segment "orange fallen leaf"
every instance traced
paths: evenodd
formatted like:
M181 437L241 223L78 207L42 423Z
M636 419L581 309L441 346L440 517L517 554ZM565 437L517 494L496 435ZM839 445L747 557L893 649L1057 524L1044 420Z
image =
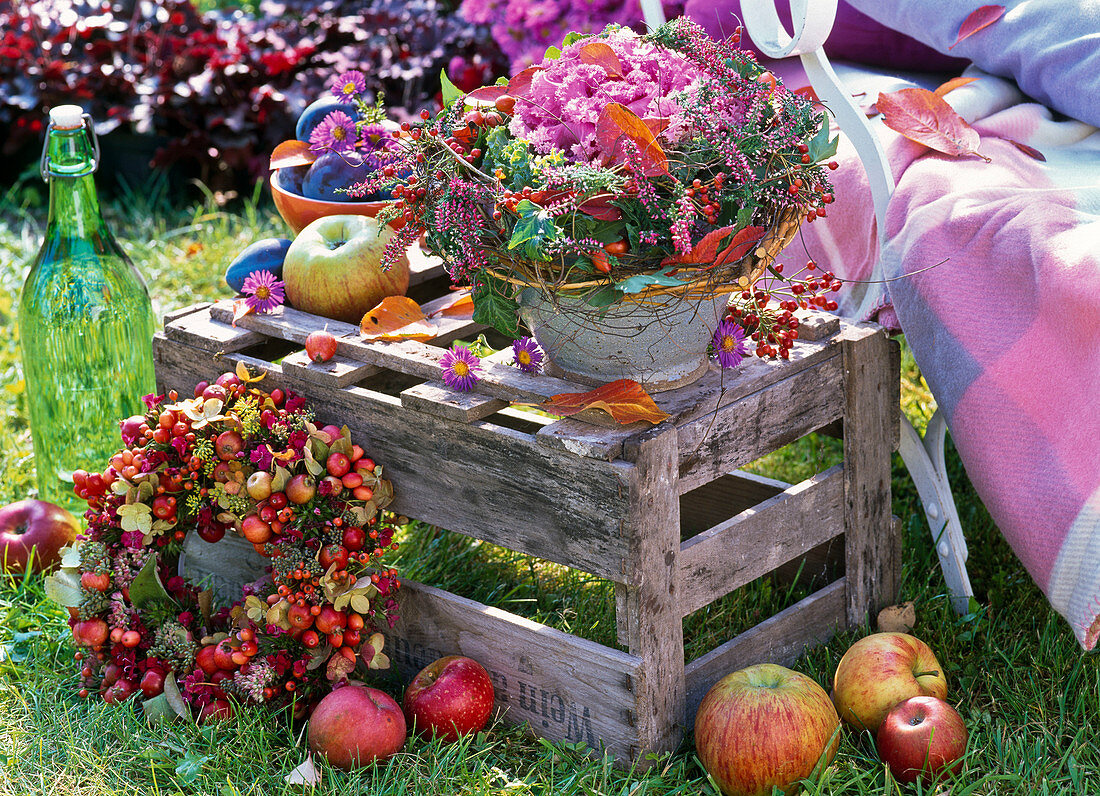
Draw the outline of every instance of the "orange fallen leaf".
M311 164L317 159L318 153L311 151L309 143L295 140L291 140L283 142L276 146L271 155L268 168L273 171L281 168Z
M992 24L1001 18L1005 12L1005 6L999 5L986 5L978 8L969 14L960 26L956 41L948 49L952 49L961 42Z
M430 318L435 318L440 316L471 319L474 309L474 305L471 292L467 290L453 292L446 301L436 306L428 316Z
M620 163L626 160L623 150L623 140L630 140L637 149L642 172L646 176L653 176L659 174L668 174L668 157L656 138L649 125L627 107L617 102L612 102L605 106L598 117L596 127L596 141L609 163Z
M435 329L427 321L419 305L413 300L404 296L389 296L363 316L360 328L363 338L369 341L380 341L410 340L426 341L435 337Z
M957 157L972 155L990 160L976 151L980 143L980 136L943 98L923 88L907 88L892 92L879 94L876 104L884 116L884 124L909 139L942 153Z
M623 73L621 61L612 48L605 43L596 41L585 44L578 50L579 58L582 63L601 66L610 77L621 77Z
M936 88L933 93L938 96L942 97L954 89L961 87L980 79L976 77L968 77L958 76L947 81Z
M231 325L235 327L237 321L255 311L252 305L250 305L246 299L236 299L233 304L233 315Z
M624 424L640 421L656 424L665 420L670 416L661 410L639 383L628 379L622 379L604 385L586 393L567 393L555 395L539 407L550 413L565 416L569 416L588 409L600 409L608 413L617 423Z

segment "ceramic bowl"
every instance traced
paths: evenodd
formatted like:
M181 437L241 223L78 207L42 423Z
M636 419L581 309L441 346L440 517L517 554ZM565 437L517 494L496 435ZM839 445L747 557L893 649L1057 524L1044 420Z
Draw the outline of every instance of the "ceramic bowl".
M324 216L337 215L362 215L374 217L384 208L392 204L392 200L367 202L340 202L311 199L288 191L281 187L279 179L279 170L275 170L270 177L270 186L276 209L295 235L313 221ZM391 220L390 224L395 230L404 226L404 220L400 218Z

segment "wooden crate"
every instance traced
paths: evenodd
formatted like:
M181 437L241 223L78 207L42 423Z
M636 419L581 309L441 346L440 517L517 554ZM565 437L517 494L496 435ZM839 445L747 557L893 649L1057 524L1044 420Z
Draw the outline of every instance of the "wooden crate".
M805 648L828 639L836 629L857 625L897 596L900 536L890 516L890 456L897 443L898 380L896 349L879 327L808 315L789 361L748 360L732 374L715 368L698 383L654 396L671 418L657 427L615 425L600 411L557 420L515 410L509 403L590 389L560 379L523 373L499 359L489 362L475 393L454 393L439 381L438 359L451 340L474 337L482 329L469 321L449 320L433 342L363 343L355 327L288 309L231 323L230 302L175 312L153 344L159 389L186 390L241 361L269 375L263 386L291 388L308 396L320 422L341 422L384 465L398 495L392 508L405 515L610 580L615 583L617 635L626 652L594 643L427 585L402 582L399 623L388 636L388 654L405 676L444 654L463 654L481 661L491 671L503 715L543 736L605 746L624 764L676 747L706 690L726 673L757 661L792 662ZM830 549L841 553L839 574L809 596L691 662L684 662L683 618L759 577ZM815 430L842 428L844 463L793 486L749 475L736 469ZM197 541L188 550L189 566L213 575L230 593L259 562L246 556L250 546L229 536L215 548ZM418 301L442 300L448 282L439 265L418 256L410 292ZM322 366L311 363L300 348L309 331L326 326L338 337L338 355Z

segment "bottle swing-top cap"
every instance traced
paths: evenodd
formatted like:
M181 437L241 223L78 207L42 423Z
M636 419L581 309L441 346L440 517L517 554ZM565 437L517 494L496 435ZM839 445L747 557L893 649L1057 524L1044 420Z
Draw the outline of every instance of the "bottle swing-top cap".
M82 127L84 123L83 121L84 111L80 106L69 104L54 107L49 112L49 119L52 126L57 129L76 129Z

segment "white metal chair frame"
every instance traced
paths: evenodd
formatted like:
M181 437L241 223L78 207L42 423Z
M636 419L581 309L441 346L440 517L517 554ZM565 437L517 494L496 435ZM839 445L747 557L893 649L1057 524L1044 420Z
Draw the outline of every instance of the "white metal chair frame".
M851 140L868 176L875 212L879 249L883 249L886 212L895 184L884 150L865 114L858 108L842 85L822 49L836 17L837 0L790 0L793 34L787 32L779 19L774 0L742 0L743 25L755 44L764 54L777 59L798 54L815 93L834 115L843 134ZM953 607L960 614L968 612L973 592L966 568L967 548L945 467L944 447L947 428L943 413L938 408L929 422L923 438L902 412L900 422L900 454L914 481L924 508ZM665 22L660 0L641 0L645 22L651 30ZM861 319L871 309L878 292L869 289L856 316ZM881 263L876 261L871 280L884 279Z

